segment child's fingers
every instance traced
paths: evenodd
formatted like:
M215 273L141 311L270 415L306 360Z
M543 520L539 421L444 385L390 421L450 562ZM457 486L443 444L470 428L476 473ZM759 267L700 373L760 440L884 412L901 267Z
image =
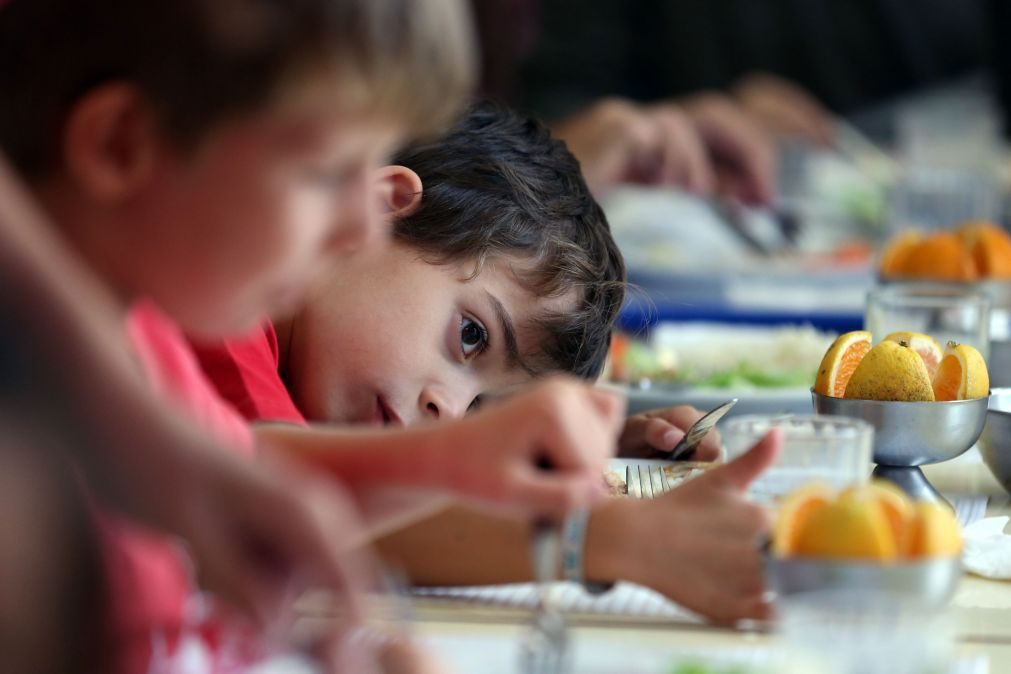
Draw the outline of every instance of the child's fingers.
M644 437L647 444L651 447L658 450L671 450L684 437L685 432L673 424L662 418L651 418L646 421Z
M691 458L696 461L708 461L706 462L716 461L720 458L722 451L722 441L719 432L714 428L705 436L703 440L697 448Z
M782 432L777 429L773 429L753 447L742 455L724 465L711 469L704 477L721 483L733 489L743 491L763 472L775 461L782 445Z
M599 502L606 497L602 476L598 473L592 478L583 476L577 477L567 477L557 473L553 474L535 473L520 480L517 490L521 499L528 512L560 522L567 513L578 507Z

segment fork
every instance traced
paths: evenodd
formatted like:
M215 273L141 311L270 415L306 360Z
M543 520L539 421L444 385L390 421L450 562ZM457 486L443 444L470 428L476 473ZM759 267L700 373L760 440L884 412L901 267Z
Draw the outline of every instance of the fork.
M670 491L674 486L668 478L662 467L655 465L631 464L626 467L626 482L628 494L632 498L650 499L658 497Z
M556 580L561 546L559 529L555 524L541 520L535 524L533 551L533 564L538 590L537 603L530 627L522 638L520 652L520 667L522 674L566 674L570 671L569 644L567 626L562 614L550 600L550 584Z
M659 458L673 461L687 456L695 450L709 432L738 401L737 397L733 398L712 409L696 421L689 429L673 449L668 452L657 452Z

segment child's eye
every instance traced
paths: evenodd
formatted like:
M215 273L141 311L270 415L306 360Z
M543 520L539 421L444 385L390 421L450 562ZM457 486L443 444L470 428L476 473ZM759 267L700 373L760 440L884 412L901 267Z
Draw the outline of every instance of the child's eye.
M460 336L461 350L465 358L474 355L479 354L487 348L488 340L488 334L483 325L476 321L466 317L461 317L461 323Z

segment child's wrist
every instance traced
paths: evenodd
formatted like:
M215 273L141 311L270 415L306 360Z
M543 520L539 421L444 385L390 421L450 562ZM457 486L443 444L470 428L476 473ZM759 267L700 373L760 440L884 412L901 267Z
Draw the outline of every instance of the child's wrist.
M635 556L630 554L632 539L628 534L634 521L631 503L615 499L607 502L593 509L587 524L583 560L583 571L585 580L597 583L611 583L621 580L633 580L629 563Z

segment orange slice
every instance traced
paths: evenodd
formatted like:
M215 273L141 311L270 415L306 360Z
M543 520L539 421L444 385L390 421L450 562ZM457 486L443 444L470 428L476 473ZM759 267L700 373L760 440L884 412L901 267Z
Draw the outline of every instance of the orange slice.
M929 502L919 502L914 505L914 514L912 522L909 555L915 558L958 555L962 547L962 540L959 525L952 512L945 507Z
M914 504L901 489L892 483L885 480L878 479L862 486L849 488L842 493L853 500L872 500L877 502L881 508L889 525L899 553L904 554L910 547L911 526L914 514Z
M892 530L882 507L876 500L848 497L844 495L835 502L821 507L809 517L797 535L796 546L796 555L805 557L861 559L889 562L897 558L898 550Z
M990 224L990 226L979 228L976 240L971 249L972 255L980 277L1011 279L1011 239L1006 232Z
M864 357L871 349L871 334L866 331L852 331L839 336L830 347L823 358L819 368L815 383L814 389L818 394L839 398L844 397L848 383L852 375Z
M930 278L943 280L962 281L974 280L977 275L976 268L968 249L964 246L962 240L957 234L950 232L938 232L928 236L911 250L906 261L906 275L919 278Z
M880 272L883 277L900 277L906 275L910 256L915 247L922 241L923 237L918 231L908 230L899 234L887 245L882 254L879 264Z
M900 343L904 342L921 356L927 369L929 376L933 379L943 355L941 347L934 338L921 333L909 332L895 332L887 336L884 340Z
M940 401L964 400L985 397L989 391L989 378L985 362L981 354L971 346L949 342L933 380L934 399Z
M811 516L834 500L834 494L828 486L818 483L814 483L803 487L793 492L780 504L773 533L772 549L776 555L787 556L796 553L798 535L805 527Z

